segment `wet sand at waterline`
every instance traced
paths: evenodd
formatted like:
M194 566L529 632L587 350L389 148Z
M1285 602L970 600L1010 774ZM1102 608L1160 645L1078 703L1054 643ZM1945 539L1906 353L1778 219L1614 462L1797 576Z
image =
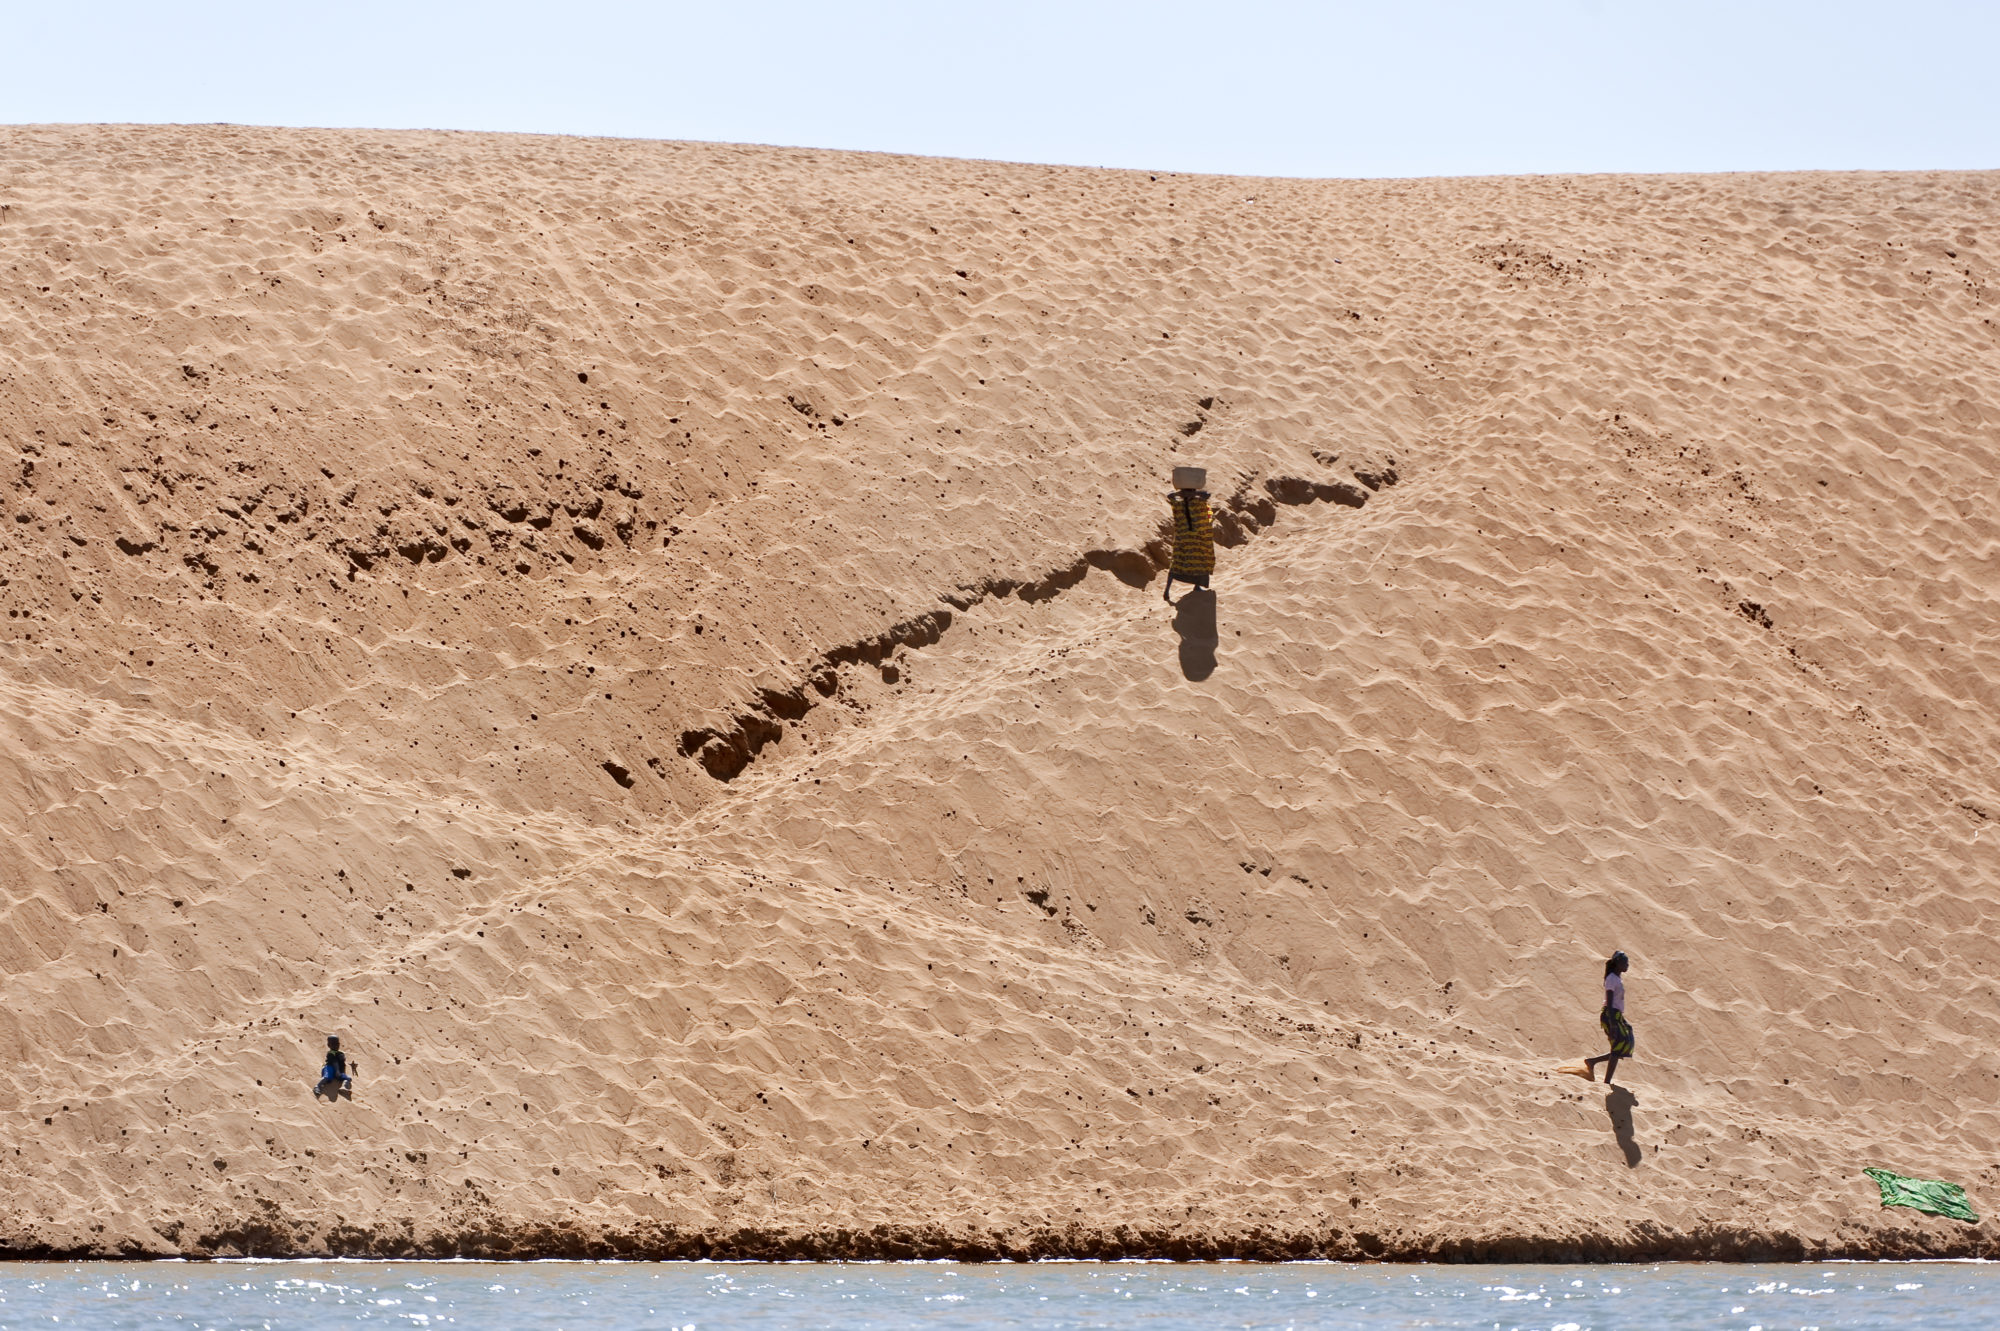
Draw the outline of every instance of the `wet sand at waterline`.
M0 130L0 431L6 454L0 620L0 1248L27 1254L1260 1255L1545 1257L1994 1254L1994 1228L1880 1209L1865 1165L1963 1182L1988 1216L1999 1180L2000 604L2000 174L1766 175L1335 182L1190 177L727 146L207 127ZM1222 538L1214 589L1161 602L1168 472L1206 466ZM1637 1052L1612 1092L1552 1070L1595 1052L1602 957L1623 947ZM352 1098L312 1094L327 1033L358 1065Z

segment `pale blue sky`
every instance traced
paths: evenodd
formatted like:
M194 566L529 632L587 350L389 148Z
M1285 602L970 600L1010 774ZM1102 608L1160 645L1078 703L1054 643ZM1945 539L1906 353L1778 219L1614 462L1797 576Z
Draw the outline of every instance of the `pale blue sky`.
M783 144L1170 170L1315 176L1405 176L1551 172L2000 167L2000 2L1538 0L1509 4L1430 0L1380 4L1086 0L978 6L871 0L688 4L585 0L565 5L356 0L320 4L0 0L6 67L0 86L0 122L194 122L519 131Z

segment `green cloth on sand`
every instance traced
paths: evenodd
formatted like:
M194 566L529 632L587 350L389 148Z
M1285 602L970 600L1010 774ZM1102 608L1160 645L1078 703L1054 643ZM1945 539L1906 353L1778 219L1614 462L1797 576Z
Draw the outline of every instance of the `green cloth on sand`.
M1970 1207L1964 1188L1958 1184L1901 1176L1885 1169L1867 1168L1862 1171L1879 1185L1882 1206L1903 1206L1976 1224L1980 1220Z

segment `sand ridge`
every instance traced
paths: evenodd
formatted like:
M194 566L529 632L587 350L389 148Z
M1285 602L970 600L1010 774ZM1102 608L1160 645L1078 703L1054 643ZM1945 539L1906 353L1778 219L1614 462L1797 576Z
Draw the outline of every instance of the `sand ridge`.
M0 1239L12 1252L1087 1253L1519 1256L1993 1254L1992 1229L1877 1209L1864 1164L1993 1184L1995 984L2000 416L1990 173L1300 183L698 145L209 127L0 132L0 422L10 451L0 703L0 1107L14 1124ZM1224 538L1215 596L1159 602L1164 473L1177 459L1209 466ZM1595 1047L1596 961L1625 947L1640 1055L1618 1094L1549 1073ZM361 1063L352 1101L310 1096L326 1031Z

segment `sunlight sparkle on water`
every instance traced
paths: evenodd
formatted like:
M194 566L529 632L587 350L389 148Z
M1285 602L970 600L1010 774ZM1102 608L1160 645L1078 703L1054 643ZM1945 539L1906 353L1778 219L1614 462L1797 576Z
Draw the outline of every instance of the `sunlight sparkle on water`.
M851 1264L263 1262L0 1264L0 1331L52 1327L329 1331L339 1328L547 1327L553 1331L725 1331L820 1327L986 1331L990 1328L1131 1328L1135 1331L1206 1331L1210 1328L1425 1327L1512 1331L1593 1331L1647 1325L1701 1326L1756 1331L1818 1327L1950 1330L1984 1327L2000 1297L2000 1266L1982 1263L1850 1264L1798 1267L1675 1264L1580 1267L1377 1266L1306 1263L1283 1265L1056 1262L1036 1264L866 1263Z

